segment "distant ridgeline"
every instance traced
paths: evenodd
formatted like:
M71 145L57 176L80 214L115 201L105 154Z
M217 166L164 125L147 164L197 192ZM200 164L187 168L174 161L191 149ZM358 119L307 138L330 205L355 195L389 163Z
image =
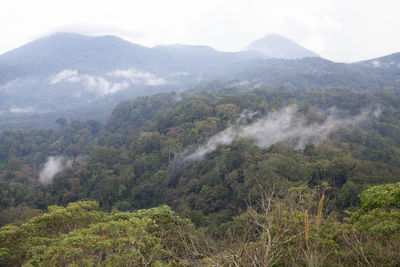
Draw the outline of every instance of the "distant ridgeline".
M59 33L34 41L0 56L0 131L7 129L39 129L45 127L55 127L54 121L61 116L71 120L84 120L95 119L105 121L117 103L139 96L171 91L180 92L188 89L209 87L210 82L216 81L224 83L225 87L246 90L267 87L273 89L285 88L310 90L332 88L348 88L358 90L382 90L398 88L398 78L400 74L400 57L398 53L384 57L351 64L337 63L322 58L285 37L274 35L268 35L250 44L245 50L238 52L222 52L206 46L169 45L150 48L130 43L113 36L91 37L68 33Z

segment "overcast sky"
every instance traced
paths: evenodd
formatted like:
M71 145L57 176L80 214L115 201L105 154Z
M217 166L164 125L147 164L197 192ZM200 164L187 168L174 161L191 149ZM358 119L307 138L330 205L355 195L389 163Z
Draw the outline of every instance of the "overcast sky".
M223 51L240 51L252 41L260 38L269 33L276 33L285 36L314 51L323 57L336 61L349 62L377 57L400 51L400 0L394 0L242 0L204 0L198 1L182 0L21 0L0 0L0 54L17 47L36 38L58 31L68 31L93 35L113 34L135 43L147 46L176 43L208 45Z

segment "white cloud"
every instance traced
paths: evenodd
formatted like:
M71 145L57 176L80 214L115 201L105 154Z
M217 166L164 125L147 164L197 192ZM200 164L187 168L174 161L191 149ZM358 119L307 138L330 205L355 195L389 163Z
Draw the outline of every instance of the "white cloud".
M9 109L9 112L14 113L31 113L35 111L35 108L31 107L25 107L23 108L14 106Z
M64 157L58 156L50 157L49 157L40 173L39 174L39 182L43 185L45 186L50 184L53 182L53 178L59 173L64 170L72 167L72 160L66 160Z
M86 74L80 75L77 70L72 70L66 69L55 75L50 78L50 84L56 84L62 82L70 82L81 83L87 91L92 92L99 93L97 94L104 95L113 94L119 91L128 87L129 83L125 81L113 83L100 76L94 76Z
M51 79L50 84L55 84L64 81L73 82L77 82L81 81L80 76L79 78L77 70L71 70L67 69L62 71L53 77Z
M123 70L125 69L116 70L107 74L110 79L105 78L97 75L81 74L76 70L67 69L62 71L57 74L50 77L49 84L55 84L65 82L80 83L86 91L97 93L104 96L105 95L113 94L124 89L129 87L131 85L160 86L168 83L165 79L158 77L151 73L139 71L135 69L132 68ZM79 97L81 93L79 92L74 92L74 96Z
M110 82L100 76L82 75L83 84L85 85L88 91L101 93L100 94L102 95L113 94L119 91L128 87L129 85L127 82L115 83Z
M379 60L374 60L373 62L372 60L372 65L376 68L380 67L381 64Z
M158 86L166 84L166 80L158 77L153 74L148 72L144 72L136 70L136 69L131 68L129 69L121 70L116 70L108 74L109 75L114 77L123 78L129 79L132 84L144 84L150 86Z
M177 72L176 72L169 74L169 77L177 77L188 76L191 74L188 72L183 71L179 71Z
M219 133L210 138L205 144L192 151L185 151L181 154L177 156L177 161L185 162L202 159L204 156L213 151L220 145L228 145L239 138L243 138L255 141L257 145L264 148L278 142L283 142L298 149L303 148L308 143L321 144L328 136L332 131L340 127L360 123L371 117L379 117L381 113L380 107L374 110L365 110L358 115L353 117L337 118L335 114L338 113L334 108L328 111L330 114L323 123L306 124L306 119L297 112L297 107L292 105L278 111L270 113L267 117L259 119L252 123L247 125L234 125ZM241 114L245 119L250 114ZM254 117L254 113L250 115Z

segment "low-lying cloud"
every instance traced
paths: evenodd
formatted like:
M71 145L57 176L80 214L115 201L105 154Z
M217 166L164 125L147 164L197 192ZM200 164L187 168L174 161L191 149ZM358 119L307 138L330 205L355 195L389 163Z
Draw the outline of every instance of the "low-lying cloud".
M15 106L11 107L8 111L11 113L21 114L28 113L32 113L36 111L36 109L32 107L18 107Z
M63 82L81 83L87 91L97 93L104 96L105 95L113 94L126 88L132 85L159 86L166 84L166 80L158 77L152 73L139 71L132 68L128 69L121 69L108 73L106 78L102 76L85 74L81 74L76 70L66 69L51 77L50 80L50 84L55 84Z
M322 123L308 123L305 117L299 114L296 106L292 105L269 114L265 117L257 120L247 125L234 125L219 133L210 138L207 143L199 147L193 151L185 151L178 155L176 159L181 162L188 162L203 159L205 155L212 152L220 145L228 145L240 138L244 138L250 140L254 140L257 145L264 148L278 142L283 142L298 149L302 149L308 143L312 143L318 145L324 141L332 131L341 127L354 124L358 124L372 117L376 117L380 116L381 110L377 108L373 110L365 110L355 116L351 116L340 118L335 114L339 113L334 109L329 110L326 120ZM248 117L247 114L242 117Z
M53 179L56 175L64 170L72 167L72 160L66 160L64 157L60 156L53 156L49 157L40 173L39 174L39 181L42 185L46 186L52 183Z
M87 91L99 93L100 95L104 95L113 94L119 91L128 87L129 83L125 81L119 82L111 82L104 78L100 76L94 76L86 74L79 74L77 70L72 70L66 69L51 78L50 84L56 84L62 82L67 82L80 83L84 86Z
M162 78L159 78L153 74L148 72L144 72L136 70L136 69L131 68L129 69L122 69L116 70L108 74L109 75L115 77L128 79L133 84L143 84L149 86L155 86L164 85L166 82L166 80Z
M183 71L176 71L178 72L174 72L168 75L170 77L178 77L189 76L190 74L189 72Z

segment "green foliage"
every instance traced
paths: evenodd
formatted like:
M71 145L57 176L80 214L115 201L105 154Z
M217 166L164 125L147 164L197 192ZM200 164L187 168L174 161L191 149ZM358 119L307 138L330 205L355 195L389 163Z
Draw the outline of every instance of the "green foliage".
M351 220L355 225L355 226L371 235L383 235L385 240L400 240L400 183L396 183L392 184L385 184L369 188L361 194L361 208L352 215Z
M166 206L131 212L119 212L105 213L98 210L98 203L92 201L71 203L66 207L50 206L48 213L34 218L20 226L5 226L0 229L0 264L7 266L172 266L204 265L277 266L300 265L315 266L339 266L363 264L374 265L396 266L399 261L397 250L400 244L396 238L386 242L376 236L366 239L361 237L370 230L366 225L359 227L359 221L355 221L354 225L339 222L334 216L326 214L324 204L326 185L313 189L303 185L288 190L288 192L278 191L273 187L268 191L262 191L258 195L256 204L220 227L223 232L217 240L207 235L200 229L196 230L190 221L179 217ZM201 222L202 214L192 213L191 217ZM370 189L364 193L367 195L375 190ZM378 188L374 193L381 195ZM384 206L391 202L384 201Z
M21 224L25 222L33 217L40 215L42 211L38 209L33 209L29 207L25 203L15 207L11 207L4 210L0 211L0 225L13 224L17 225Z
M225 120L231 120L237 118L240 110L239 107L234 104L221 104L216 106L216 114L220 119Z
M382 93L359 92L336 89L317 91L300 91L283 89L279 91L260 89L249 92L222 90L218 92L205 91L194 94L182 94L182 99L178 101L175 93L144 97L118 105L104 128L96 121L81 122L77 121L66 122L56 130L45 130L26 132L4 132L0 137L0 161L13 167L0 169L0 182L3 189L0 193L0 209L17 206L23 203L29 203L31 208L44 208L48 205L55 204L63 205L71 201L88 198L95 198L105 210L111 210L116 203L126 203L120 207L139 208L150 207L167 203L182 212L186 209L198 210L212 220L229 219L228 214L237 215L238 207L244 208L246 200L253 201L258 185L266 186L273 181L282 188L303 184L314 186L326 182L333 186L328 199L337 199L336 206L341 212L346 208L355 208L359 203L357 195L369 185L397 181L400 174L397 146L400 142L395 125L399 123L397 111L399 100ZM209 137L224 129L231 123L235 123L244 110L257 112L257 117L291 103L297 103L300 113L306 117L308 123L322 122L326 119L322 111L335 106L347 113L357 114L367 105L384 104L383 114L379 119L373 118L360 128L337 129L322 146L308 144L303 151L293 149L281 143L276 143L265 149L260 149L247 140L240 140L229 146L221 146L203 160L189 164L181 170L177 161L181 152L195 149L199 145L205 143ZM38 174L48 156L62 154L70 158L77 158L72 169L66 170L55 178L54 183L45 190L37 181ZM160 184L157 176L158 171L167 172ZM246 124L255 119L247 118L239 122Z
M163 266L173 262L177 265L183 259L190 256L184 251L183 242L193 226L188 220L180 219L166 206L133 212L107 214L97 211L98 204L94 202L78 202L69 204L66 208L55 206L49 207L49 213L32 219L27 223L17 227L7 226L0 229L0 244L2 248L0 254L0 264L10 266L96 266L100 265L107 266Z
M8 168L12 171L19 171L21 167L22 164L20 160L14 157L13 157L9 159L8 164Z
M398 193L395 185L384 185L366 190L359 199L358 195L369 186L398 182L400 175L400 142L398 129L400 101L397 94L388 96L386 92L358 92L350 90L334 89L315 91L282 89L278 91L259 89L249 92L226 90L182 94L179 101L174 93L141 98L118 105L105 126L93 121L82 122L76 121L66 122L55 130L43 130L27 132L5 131L0 137L0 205L1 223L26 224L4 228L4 240L13 237L33 236L39 243L12 243L22 251L6 256L11 263L25 255L46 255L46 263L55 265L47 249L51 245L58 254L57 259L64 264L91 254L81 264L96 264L106 258L112 264L130 265L127 259L117 263L106 257L113 254L108 243L97 248L101 236L96 227L104 227L107 231L104 242L114 242L123 256L129 253L125 246L133 251L146 248L146 255L164 263L168 257L173 262L183 263L188 254L197 254L197 263L205 259L231 265L241 243L237 240L228 243L226 233L235 231L236 238L248 235L245 243L247 258L244 264L250 264L250 258L265 259L259 265L269 264L268 259L279 265L293 265L285 259L297 259L300 264L354 265L376 262L382 265L396 261L395 250L398 243ZM326 120L325 110L335 106L345 114L359 114L365 107L379 104L384 107L379 118L372 117L359 126L338 128L320 145L307 144L304 149L295 149L279 141L267 148L260 148L251 140L239 139L229 145L220 145L201 160L188 162L182 158L231 124L247 124L273 111L294 103L308 124L319 123ZM175 247L185 247L182 258L173 258L178 252L166 249L152 221L143 221L141 217L114 221L109 222L116 227L115 241L110 241L112 230L103 225L110 214L102 213L95 207L72 206L60 207L74 201L94 199L103 212L129 211L167 204L180 214L191 219L196 226L203 227L211 240L226 250L214 248L197 248L196 242L206 242L197 233L189 243L178 241ZM48 157L63 154L75 163L57 175L51 185L44 187L38 182L39 173ZM268 214L262 213L260 208L247 209L259 205L260 192L271 193L272 184L275 192ZM140 232L148 243L154 245L153 253L144 244L140 248L123 240L125 232L133 236L136 243L140 238L136 228L142 225L145 232ZM91 241L96 240L96 246L84 247L88 240L77 241L84 228ZM40 210L52 205L57 205L49 213L26 222ZM78 242L79 246L71 247L70 255L56 245L57 241L69 247L69 242ZM265 254L265 246L276 236L277 248ZM356 210L348 224L341 221L346 215L346 210ZM317 207L324 191L323 207L326 214L321 217ZM266 222L271 222L271 239L264 227ZM308 225L308 238L304 237L306 213ZM285 235L281 234L284 224L290 228ZM140 261L140 254L126 256ZM229 260L219 260L217 255L226 255ZM262 221L261 227L254 222L255 217ZM103 251L101 258L96 251ZM33 246L38 252L30 251ZM240 114L254 114L247 117ZM12 250L10 241L7 246ZM365 252L363 256L359 247Z
M115 149L107 147L94 146L91 152L90 158L91 162L103 164L110 167L113 166L120 161L119 154L119 152Z

